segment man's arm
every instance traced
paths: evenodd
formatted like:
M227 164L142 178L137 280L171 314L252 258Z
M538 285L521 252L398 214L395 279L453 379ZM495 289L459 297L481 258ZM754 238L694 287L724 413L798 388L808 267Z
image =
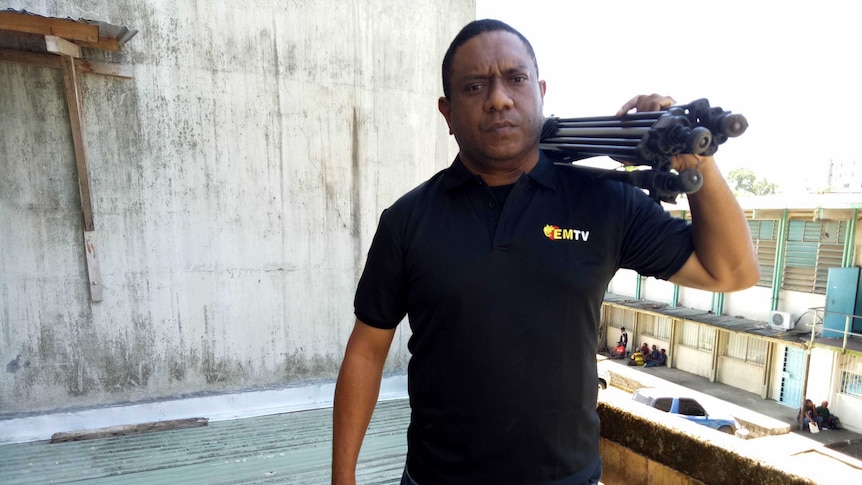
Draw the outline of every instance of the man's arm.
M355 471L361 445L378 397L384 364L396 329L377 329L357 319L347 345L343 362L337 379L334 398L333 420L332 485L355 485Z
M688 196L692 219L692 231L695 250L680 270L670 278L671 282L685 286L719 292L737 291L753 286L759 279L759 266L744 213L712 157L697 157L693 155L682 155L675 158L674 166L678 170L698 166L703 176L703 188Z
M673 167L677 171L698 167L703 177L703 187L696 192L688 195L692 218L692 227L695 250L683 266L668 280L676 284L717 292L728 292L741 290L753 286L759 279L759 266L751 239L748 225L743 212L712 157L689 155L674 156ZM636 96L623 105L617 113L618 117L633 109L640 111L655 111L667 108L677 103L670 97L654 94Z

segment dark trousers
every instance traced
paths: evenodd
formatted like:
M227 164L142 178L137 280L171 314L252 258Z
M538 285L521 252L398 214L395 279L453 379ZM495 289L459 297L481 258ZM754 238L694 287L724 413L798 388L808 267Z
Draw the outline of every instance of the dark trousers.
M410 476L405 465L405 467L400 484L401 485L418 485ZM600 465L592 479L583 485L595 485L599 483L599 479L601 474L601 467Z

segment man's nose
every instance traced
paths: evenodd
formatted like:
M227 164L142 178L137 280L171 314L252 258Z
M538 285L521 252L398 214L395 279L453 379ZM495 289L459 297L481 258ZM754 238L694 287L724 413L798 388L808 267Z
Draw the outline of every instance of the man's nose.
M513 103L512 97L503 80L495 78L491 80L488 90L487 97L485 103L485 109L488 111L499 111L510 108L512 107Z

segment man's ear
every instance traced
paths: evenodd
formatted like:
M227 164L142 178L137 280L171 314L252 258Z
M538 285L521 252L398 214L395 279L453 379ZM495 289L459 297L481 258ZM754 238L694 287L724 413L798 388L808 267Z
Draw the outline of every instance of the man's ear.
M438 109L443 116L446 120L449 127L449 135L453 134L451 127L450 117L451 113L451 108L450 101L445 97L440 97L438 100Z

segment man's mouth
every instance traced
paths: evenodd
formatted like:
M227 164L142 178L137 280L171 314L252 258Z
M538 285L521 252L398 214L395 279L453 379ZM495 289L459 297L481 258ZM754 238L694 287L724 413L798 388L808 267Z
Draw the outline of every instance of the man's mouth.
M485 131L492 133L505 133L513 130L517 127L513 122L507 121L498 121L491 124L486 127Z

